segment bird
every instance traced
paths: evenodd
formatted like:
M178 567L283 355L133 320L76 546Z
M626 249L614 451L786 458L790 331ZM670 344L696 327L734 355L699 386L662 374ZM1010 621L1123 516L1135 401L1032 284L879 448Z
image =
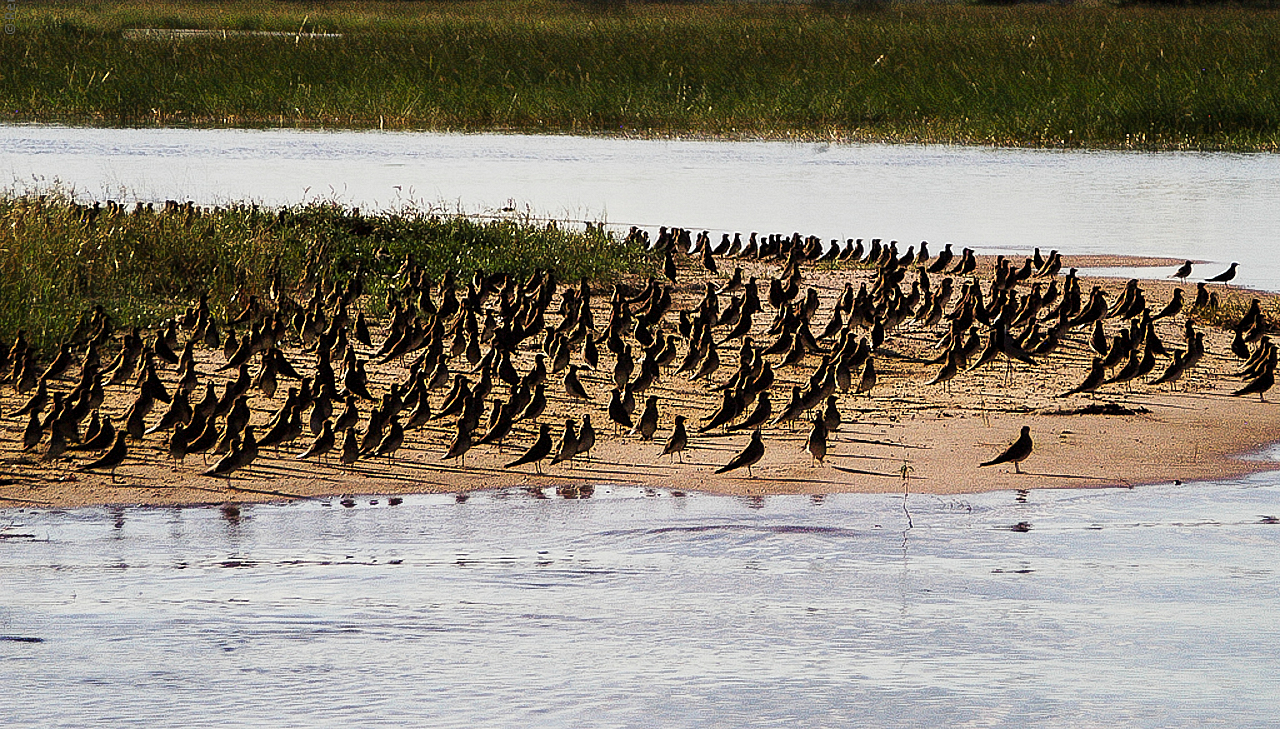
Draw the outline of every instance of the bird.
M825 420L822 413L816 413L814 418L812 427L806 441L805 449L814 459L817 464L822 465L826 455L828 442L828 432Z
M743 421L728 428L729 431L739 430L754 429L763 426L769 419L772 415L772 408L768 391L764 390L758 395L754 409L748 417Z
M79 471L87 471L105 469L110 469L112 482L116 480L115 473L116 469L123 461L127 455L127 433L121 431L116 434L115 441L107 452L97 459L81 467Z
M1023 425L1019 437L1000 455L993 459L979 464L979 468L1006 463L1013 463L1015 467L1015 473L1021 473L1018 465L1030 455L1033 446L1029 426Z
M628 429L634 428L634 424L629 414L624 406L622 398L622 389L615 387L611 393L611 398L608 407L608 413L610 420L620 427Z
M321 431L316 437L310 446L302 453L296 456L296 460L304 460L310 457L315 456L321 458L334 448L335 442L335 436L331 421L325 420L321 427Z
M1232 262L1227 270L1211 278L1205 279L1206 282L1215 282L1227 284L1235 277L1238 265L1240 265L1236 262Z
M245 468L255 460L258 454L258 447L253 434L254 426L246 425L240 442L233 444L230 451L201 475L212 476L226 476L229 483L232 474L237 470Z
M525 453L519 458L504 465L504 469L531 463L535 464L536 473L541 474L540 462L550 454L552 447L552 440L550 434L550 426L546 423L541 423L539 433L535 441Z
M578 375L579 365L574 364L569 366L569 370L564 379L564 385L566 392L570 397L590 401L591 398L579 380Z
M688 437L685 425L686 417L678 414L675 418L675 424L671 435L668 439L663 451L663 455L670 455L674 457L678 456L681 462L683 462L683 453L687 446Z
M639 433L642 441L647 441L652 440L654 433L656 432L659 418L658 404L658 397L655 395L650 395L647 399L639 421L635 427L635 432Z
M1277 361L1277 353L1274 347L1270 353L1268 363L1257 377L1238 390L1232 392L1233 397L1254 394L1259 394L1260 400L1265 402L1265 392L1273 386L1275 381L1274 377Z
M760 460L764 452L764 448L760 429L755 429L752 434L751 438L746 447L725 465L717 469L714 473L723 474L744 467L748 469L749 477L754 477L750 467Z
M473 434L471 429L467 428L460 418L456 426L455 436L448 449L442 457L442 460L448 460L456 458L460 458L460 466L465 468L465 453L469 450L473 443Z
M577 448L575 455L583 455L589 459L591 449L595 443L595 431L590 419L590 414L584 414L582 425L579 430Z
M1085 392L1092 392L1103 383L1106 377L1106 368L1103 359L1096 357L1092 360L1090 371L1083 382L1070 390L1058 395L1058 397L1066 397L1075 394Z
M1192 261L1188 260L1183 263L1171 277L1180 279L1181 281L1185 282L1186 278L1190 275L1192 268Z
M359 458L361 452L360 441L360 433L354 427L348 427L345 432L341 456L341 461L344 466L352 466Z
M557 464L566 460L570 460L578 452L578 438L573 418L566 418L564 429L555 455L551 461L551 465Z

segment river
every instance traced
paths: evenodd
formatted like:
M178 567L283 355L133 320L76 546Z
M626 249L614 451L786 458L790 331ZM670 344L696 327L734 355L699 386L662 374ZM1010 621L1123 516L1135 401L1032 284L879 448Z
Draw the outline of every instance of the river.
M0 543L0 635L44 642L0 641L0 681L7 726L503 727L988 726L1264 727L1280 712L1280 585L1276 565L1280 487L1272 474L1226 483L1099 491L1061 490L948 497L888 495L780 496L754 500L606 486L589 499L533 498L519 490L478 493L461 503L450 496L409 496L399 506L371 496L346 509L333 500L246 506L232 519L215 508L100 508L4 512Z
M59 182L88 199L194 200L205 205L248 200L275 205L327 199L371 210L411 204L479 214L511 208L521 213L650 228L672 225L713 231L799 232L834 239L883 237L911 246L928 240L936 253L945 241L987 252L1027 254L1036 246L1074 254L1115 253L1205 260L1192 277L1214 276L1233 260L1242 263L1236 284L1280 291L1280 257L1273 253L1280 222L1280 155L1072 151L905 145L647 140L584 137L395 132L208 129L105 129L34 125L0 125L0 179L16 190Z

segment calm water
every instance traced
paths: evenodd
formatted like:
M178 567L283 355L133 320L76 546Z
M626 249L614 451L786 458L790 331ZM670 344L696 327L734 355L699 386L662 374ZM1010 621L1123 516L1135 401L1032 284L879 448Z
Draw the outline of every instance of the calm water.
M1273 726L1280 711L1280 525L1263 523L1280 509L1280 487L1270 474L1236 482L1109 491L1032 492L1024 504L1010 492L961 497L848 495L751 500L626 489L599 490L591 500L535 499L521 491L477 494L464 503L442 496L408 497L401 506L317 502L246 507L237 521L212 508L4 512L0 543L0 634L44 642L0 641L0 693L7 726L403 726L725 726Z
M674 225L714 231L800 232L829 238L880 237L908 244L951 242L983 250L1028 253L1033 246L1075 253L1130 253L1212 261L1195 270L1199 278L1215 275L1234 259L1243 263L1237 283L1280 290L1280 257L1273 252L1280 225L1280 155L1053 151L931 146L842 145L771 142L646 141L572 137L278 130L92 129L49 126L0 126L0 181L19 187L59 180L93 199L192 199L206 204L251 199L275 205L326 198L368 208L394 207L412 202L477 213L509 207L541 215L643 226Z
M590 500L535 499L520 491L479 494L460 504L451 497L412 496L399 506L321 502L246 507L235 521L215 509L0 510L0 717L6 726L502 727L979 726L1273 726L1280 711L1280 524L1280 476L1268 474L1240 481L1119 491L1062 491L935 498L852 495L751 500L603 488ZM419 202L476 213L510 207L540 215L641 225L899 239L1022 252L1036 245L1076 253L1115 252L1207 259L1206 276L1239 259L1242 283L1280 290L1280 156L1095 153L908 146L680 142L485 135L219 130L109 130L0 125L0 177L18 188L61 181L87 198L285 203L324 198L377 209Z

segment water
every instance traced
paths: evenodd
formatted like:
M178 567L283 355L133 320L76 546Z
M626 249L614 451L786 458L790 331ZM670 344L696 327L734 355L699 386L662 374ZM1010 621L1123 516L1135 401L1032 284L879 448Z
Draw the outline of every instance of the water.
M1280 512L1280 487L1273 473L1233 482L1120 490L1032 492L1024 504L1009 492L964 496L844 495L745 499L602 487L591 500L535 499L520 491L481 493L460 504L450 496L416 496L395 507L365 498L349 510L327 501L247 506L236 520L215 509L102 508L4 513L0 542L0 634L44 642L0 641L0 689L7 726L501 727L990 726L1272 727L1280 706L1279 526L1262 518Z
M741 727L746 726L1272 726L1280 709L1280 584L1276 571L1280 482L1274 473L1232 482L1110 491L1033 492L1024 504L1007 492L958 497L855 495L742 499L603 487L589 500L535 499L517 490L478 494L461 504L446 496L409 496L400 506L323 502L249 506L234 520L214 508L0 511L0 719L12 727L133 726ZM1072 253L1125 253L1211 260L1198 277L1242 261L1239 283L1280 290L1280 258L1270 251L1280 218L1280 156L1072 152L906 146L650 141L548 137L271 130L111 130L0 125L0 176L18 188L60 180L87 198L285 203L325 198L373 209L420 202L469 211L515 210L616 224L888 238L1023 252L1036 245Z
M675 225L713 231L801 232L831 239L883 237L909 245L929 240L935 252L947 241L989 252L1028 253L1033 246L1078 254L1119 253L1205 260L1193 277L1214 276L1233 260L1243 263L1235 283L1280 291L1280 257L1272 252L1280 221L1280 155L1090 152L933 146L760 142L650 141L577 137L281 130L107 129L0 125L0 178L23 190L33 182L60 181L95 199L192 200L207 204L247 200L280 205L324 198L370 209L433 203L449 211L490 212L508 208L537 215L644 226Z

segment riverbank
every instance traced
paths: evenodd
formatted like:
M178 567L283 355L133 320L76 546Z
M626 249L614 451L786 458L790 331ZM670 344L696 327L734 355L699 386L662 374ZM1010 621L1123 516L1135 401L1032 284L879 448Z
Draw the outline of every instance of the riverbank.
M1277 296L1215 287L1221 304L1210 320L1196 316L1192 326L1204 333L1206 357L1174 387L1137 382L1102 386L1095 395L1058 396L1085 379L1089 366L1088 331L1074 331L1053 354L1032 365L999 361L957 376L946 385L934 385L937 328L910 319L892 332L876 356L877 382L867 393L841 392L836 396L842 424L830 436L825 464L817 465L804 449L810 425L805 421L764 427L765 454L750 472L713 473L747 444L749 432L696 431L721 400L707 385L726 382L736 367L735 343L721 347L725 363L706 384L666 369L646 394L657 396L660 415L654 441L615 431L607 411L614 356L602 348L599 368L579 372L590 401L568 398L556 373L547 379L547 409L539 419L558 437L566 418L591 417L598 437L589 457L555 465L504 467L532 444L537 425L518 422L502 447L477 444L460 461L444 459L454 431L450 420L434 421L410 433L393 457L363 457L348 468L333 455L324 460L297 460L311 439L309 434L282 449L264 448L253 466L226 479L198 475L207 466L199 455L171 462L159 434L132 449L116 474L78 472L88 455L41 461L41 446L25 454L20 449L24 420L11 417L23 401L9 385L0 390L0 460L9 476L0 480L0 503L8 507L132 503L159 505L266 501L347 494L393 494L521 487L549 495L588 496L595 486L613 483L751 495L789 493L900 492L958 493L1005 489L1104 487L1227 478L1276 467L1271 462L1244 459L1271 444L1280 430L1280 406L1251 397L1230 397L1241 381L1232 377L1240 362L1230 352L1231 334L1213 323L1235 323L1250 298L1259 297L1269 316L1280 306ZM672 312L691 309L709 282L723 285L735 263L749 276L777 274L776 263L725 260L718 275L706 274L691 260L681 263ZM873 277L870 268L814 263L804 268L803 285L818 292L818 320L828 317L846 282L856 288ZM798 365L784 366L776 356L775 414L785 405L785 391L806 381L818 357L811 353ZM403 362L373 365L372 348L358 347L358 358L368 360L373 397L410 375ZM1010 465L977 466L1001 453L1026 424L1035 446L1017 474ZM1153 310L1173 296L1169 260L1142 287ZM677 415L685 415L691 428L683 463L662 455ZM197 348L196 369L221 389L232 373L220 372L222 351ZM130 385L109 386L104 413L121 419L134 393ZM261 431L285 395L252 396L252 421ZM1183 315L1157 322L1155 330L1169 348L1180 347L1187 316ZM1082 281L1084 291L1100 285L1113 301L1126 282L1101 278ZM533 368L535 351L522 349L512 361L521 374ZM758 317L753 334L759 346L771 342L767 322ZM1134 259L1088 257L1089 265L1134 265ZM311 360L292 344L283 350L294 363ZM981 258L975 276L988 278L994 261ZM161 380L174 387L176 368L160 367ZM373 324L375 347L383 336L384 321ZM1110 320L1106 328L1117 332L1128 325ZM677 323L668 320L662 329L674 335ZM438 411L444 390L431 395ZM1165 370L1162 362L1147 381Z
M1270 80L1278 71L1269 49L1280 46L1280 18L1274 11L1233 8L978 7L891 5L839 9L828 6L565 4L539 1L496 3L357 3L310 8L248 2L211 6L199 3L25 4L0 55L6 75L0 98L9 120L128 126L276 126L571 133L634 136L960 143L1010 146L1225 150L1280 149L1280 92ZM172 36L126 32L147 28L241 31L284 35Z

